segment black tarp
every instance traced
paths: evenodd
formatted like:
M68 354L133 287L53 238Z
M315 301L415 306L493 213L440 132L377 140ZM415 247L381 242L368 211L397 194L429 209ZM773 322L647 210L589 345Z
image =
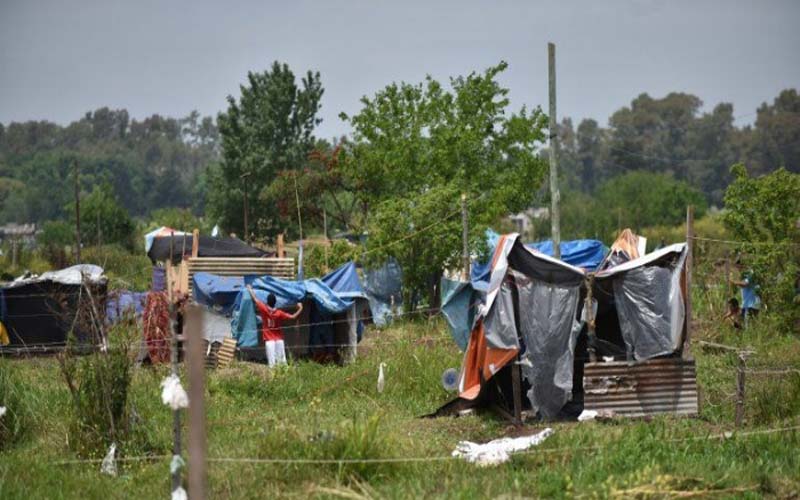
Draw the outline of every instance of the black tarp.
M198 257L261 257L274 255L248 245L243 241L233 237L217 238L201 235L199 238ZM153 243L147 255L153 263L169 260L171 251L173 256L173 263L179 263L184 255L191 255L193 240L193 235L177 235L157 237L153 239Z

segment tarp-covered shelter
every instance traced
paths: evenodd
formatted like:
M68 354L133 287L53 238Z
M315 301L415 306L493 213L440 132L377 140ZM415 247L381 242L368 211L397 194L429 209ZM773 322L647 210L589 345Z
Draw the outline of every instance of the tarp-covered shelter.
M369 304L358 277L354 263L350 262L322 278L297 281L285 280L269 276L223 277L207 273L196 273L193 278L193 294L196 302L207 306L218 314L230 316L231 332L240 349L259 359L264 356L260 331L260 320L256 314L254 305L244 286L250 283L259 299L265 303L270 292L276 296L278 308L290 309L298 302L304 302L304 310L293 326L290 322L284 325L286 349L295 356L331 354L332 358L338 356L341 347L348 346L354 350L363 327L360 320L369 316Z
M476 309L481 303L488 287L492 261L486 263L476 262L472 263L469 283L442 277L441 284L442 312L446 319L454 340L462 351L466 349ZM561 261L586 271L593 271L602 263L606 253L606 248L599 240L574 240L560 243ZM549 240L544 242L525 244L526 247L548 256L553 256L553 243ZM493 255L500 237L495 231L488 230L486 234L486 241Z
M100 266L82 264L57 271L47 272L37 276L15 280L0 289L0 319L7 329L10 343L6 348L17 350L58 350L65 346L69 332L74 328L75 340L80 344L92 343L89 314L95 313L90 297L94 297L97 314L101 314L107 290L107 280ZM75 321L79 311L83 311L83 315ZM101 317L94 321L102 321Z
M390 258L384 265L377 268L365 270L363 288L369 302L373 322L380 327L387 326L391 321L396 311L402 308L402 271L398 261Z
M685 266L686 245L677 244L601 272L596 275L525 246L515 233L500 238L491 261L488 285L476 310L462 366L459 390L461 402L511 401L509 385L511 368L520 366L526 405L545 419L556 418L563 415L572 400L580 410L582 393L581 364L588 359L588 348L592 347L597 355L635 361L681 354L685 329L685 289L681 280ZM589 286L596 304L596 328L591 339L583 311Z
M153 263L169 261L172 254L172 263L178 263L186 256L191 256L194 240L193 234L184 233L172 235L159 233L153 237L146 254ZM267 252L250 246L240 239L232 237L215 238L210 236L199 235L197 257L261 257L268 256Z

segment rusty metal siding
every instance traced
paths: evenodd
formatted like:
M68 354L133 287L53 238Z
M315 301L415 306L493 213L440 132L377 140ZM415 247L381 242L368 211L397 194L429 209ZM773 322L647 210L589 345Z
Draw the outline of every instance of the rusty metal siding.
M294 280L296 275L294 258L235 258L229 257L225 258L211 257L195 257L188 260L188 290L190 297L192 293L192 278L196 272L205 272L222 276L269 275L281 279Z
M699 411L695 361L678 358L669 358L630 363L626 362L602 362L585 364L583 381L584 393L584 408L590 410L610 410L617 414L634 417L658 414L672 414L696 416Z

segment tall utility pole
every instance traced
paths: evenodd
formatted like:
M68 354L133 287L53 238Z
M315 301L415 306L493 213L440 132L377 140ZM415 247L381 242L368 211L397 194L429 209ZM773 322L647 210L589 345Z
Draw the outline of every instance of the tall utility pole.
M242 179L243 185L243 191L244 195L243 204L243 238L245 242L249 243L250 241L248 230L248 189L247 180L251 174L251 172L246 172L239 177Z
M555 45L552 43L548 43L549 81L549 128L550 134L549 149L550 171L551 213L551 229L553 245L554 257L560 260L560 216L559 209L560 195L558 187L557 164L557 151L558 145L556 115L556 84L555 61Z
M75 256L77 265L81 263L81 240L80 217L80 196L79 173L79 168L77 160L73 160L74 176L74 187L75 205L76 245Z

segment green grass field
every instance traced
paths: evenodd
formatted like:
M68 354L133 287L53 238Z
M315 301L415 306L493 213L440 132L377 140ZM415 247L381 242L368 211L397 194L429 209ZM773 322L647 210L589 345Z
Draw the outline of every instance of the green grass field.
M329 464L212 461L209 465L209 498L403 498L436 497L459 498L490 497L625 497L656 498L672 496L791 497L800 494L800 431L760 433L764 429L800 426L800 375L754 376L748 380L747 421L742 434L725 439L706 439L732 429L735 356L695 349L703 409L699 419L657 418L651 420L549 424L556 433L541 445L497 467L482 468L448 457L459 440L485 441L510 434L536 432L546 424L530 423L520 432L489 412L457 418L419 419L453 397L440 386L440 376L446 368L460 366L461 356L440 320L405 322L383 331L369 330L354 364L341 367L302 362L271 372L264 366L240 362L207 375L208 454L210 458L311 459L426 457L432 460ZM23 360L0 359L4 397L19 408L20 436L0 450L0 498L168 498L172 412L160 402L160 383L167 373L166 367L136 369L130 398L136 417L136 437L121 448L121 456L149 454L163 458L121 463L118 478L101 475L99 463L62 463L80 458L71 428L71 402L55 358L38 358ZM752 366L800 366L800 341L794 336L775 334L765 322L743 334L701 328L699 336L756 349ZM379 362L387 363L385 392L377 393L376 382Z

